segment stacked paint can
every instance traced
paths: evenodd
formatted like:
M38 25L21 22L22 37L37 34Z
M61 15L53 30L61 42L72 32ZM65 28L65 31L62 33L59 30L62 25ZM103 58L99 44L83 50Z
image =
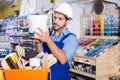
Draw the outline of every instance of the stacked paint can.
M83 24L85 28L85 35L98 36L120 36L119 32L120 34L119 29L119 16L117 15L112 14L108 15L99 15L86 18L84 18L83 23Z

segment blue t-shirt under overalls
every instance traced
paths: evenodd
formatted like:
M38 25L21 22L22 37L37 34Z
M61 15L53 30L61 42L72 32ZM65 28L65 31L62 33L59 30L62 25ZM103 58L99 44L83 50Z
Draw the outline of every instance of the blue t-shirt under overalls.
M48 80L66 80L70 80L69 70L70 68L68 60L65 64L60 64L57 60L57 64L56 62L53 66L50 67L51 71L51 73L49 73ZM75 35L73 33L69 33L63 37L59 42L54 41L57 46L61 49L62 49L64 45L63 41L70 35ZM43 43L43 51L48 53L49 55L51 52L48 47L46 43ZM51 75L51 79L50 78Z

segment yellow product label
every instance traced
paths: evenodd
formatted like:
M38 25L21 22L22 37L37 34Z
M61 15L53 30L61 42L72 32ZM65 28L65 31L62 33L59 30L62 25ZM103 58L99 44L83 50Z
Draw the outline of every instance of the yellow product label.
M1 69L0 71L0 80L5 80L3 75L3 71Z
M12 56L11 57L15 64L16 63L17 63L16 59L18 58L17 54L16 53Z

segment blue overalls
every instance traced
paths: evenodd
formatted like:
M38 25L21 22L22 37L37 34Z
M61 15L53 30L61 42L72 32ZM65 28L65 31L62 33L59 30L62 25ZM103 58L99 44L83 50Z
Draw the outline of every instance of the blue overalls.
M53 80L70 80L69 70L70 68L68 60L65 64L60 64L57 60L57 64L56 62L53 66L50 67L51 71L51 75L49 72L48 80L52 80L50 78L50 74L52 79ZM65 38L66 38L70 35L75 35L72 33L70 33L68 34L62 38L59 42L54 41L57 46L61 49L63 48L64 44L63 42ZM43 43L43 51L49 53L50 55L51 52L46 44L47 43Z

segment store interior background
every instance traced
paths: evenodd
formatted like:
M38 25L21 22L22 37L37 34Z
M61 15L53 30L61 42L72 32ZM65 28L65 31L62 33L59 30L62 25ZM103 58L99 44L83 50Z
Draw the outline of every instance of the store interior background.
M81 34L83 25L81 25L81 16L85 14L92 14L94 11L94 5L96 0L23 0L26 1L30 1L34 3L33 5L35 5L34 10L31 12L29 13L35 12L40 13L44 13L49 10L51 9L51 4L56 5L57 5L63 2L67 2L72 6L74 13L74 18L70 24L69 23L68 27L70 30L71 31L76 34L78 39L82 38ZM0 24L3 20L15 15L15 11L19 10L20 11L20 15L17 17L24 16L28 15L27 11L29 10L28 7L30 7L30 4L32 5L32 3L29 4L28 3L26 4L20 4L24 1L22 0L0 0ZM82 59L84 60L88 60L90 59L90 62L92 59L94 63L95 62L94 66L96 67L101 66L102 63L98 64L97 65L97 60L98 62L103 60L103 62L105 61L108 62L109 63L108 66L105 64L104 63L102 64L107 66L105 66L106 71L105 69L106 72L110 70L106 68L109 66L111 67L109 68L115 68L112 70L118 71L117 74L117 75L120 75L120 66L120 60L119 60L118 60L119 55L120 56L119 52L120 48L120 44L116 46L115 45L114 49L112 49L105 54L107 55L103 55L103 57L98 57L101 59L99 60L100 59L93 60L92 58L88 58ZM119 9L120 11L120 0L104 0L105 6L105 10L106 10L110 11L108 10L114 11L115 9ZM8 42L2 42L4 41L0 42L0 47L9 47L10 45L9 46L5 44L9 44L9 40ZM101 72L100 74L104 74L104 72L103 73L101 68L98 73L96 69L96 73L99 74L99 72ZM94 75L84 74L91 77L96 78L96 76ZM111 51L115 52L117 56L117 59L115 55L115 57L112 57L114 56L112 52ZM119 64L119 66L117 65L114 65L118 67L113 67L114 64L116 64L117 63L115 61L119 61L118 63L117 64ZM108 59L108 57L116 60L109 60L107 61L106 58ZM79 50L75 53L80 53L81 51ZM108 55L106 54L110 53L112 54L112 56ZM102 79L96 79L99 80L104 80L104 78L100 78ZM116 74L114 75L110 75L110 78L112 76L116 76ZM79 60L78 59L78 57L77 55L75 59ZM51 1L55 1L55 3L51 3ZM105 73L105 76L109 77L109 75L106 75ZM84 56L80 57L81 59L85 57L82 57ZM113 65L111 62L109 61L113 61ZM25 6L26 7L28 8L26 10ZM120 79L120 78L118 78L118 80ZM52 7L54 7L53 5ZM119 72L118 70L119 68ZM120 77L120 76L117 76L119 77ZM106 80L108 80L107 78ZM21 6L22 5L24 6ZM51 23L51 20L50 21ZM119 38L120 40L120 37Z
M80 30L81 32L80 28L81 24L80 26L80 16L83 14L92 13L93 11L93 6L95 2L95 0L55 0L55 3L56 5L63 2L66 2L70 3L74 11L74 18L73 20L68 27L68 28L76 34L79 39L80 37ZM14 11L19 10L21 10L21 4L22 0L0 0L0 18L1 20L5 18L9 18L7 17L14 15ZM43 13L43 8L47 9L51 5L51 1L49 0L36 0L36 2L33 2L35 1L32 2L36 4L35 9L34 11L39 13ZM119 6L116 6L116 3L114 1L110 0L104 0L106 1L105 4L105 9L108 10L113 10L117 8ZM22 13L25 11L20 11L20 13ZM31 1L33 0L29 0ZM114 0L116 1L118 0ZM70 27L71 26L73 27Z

